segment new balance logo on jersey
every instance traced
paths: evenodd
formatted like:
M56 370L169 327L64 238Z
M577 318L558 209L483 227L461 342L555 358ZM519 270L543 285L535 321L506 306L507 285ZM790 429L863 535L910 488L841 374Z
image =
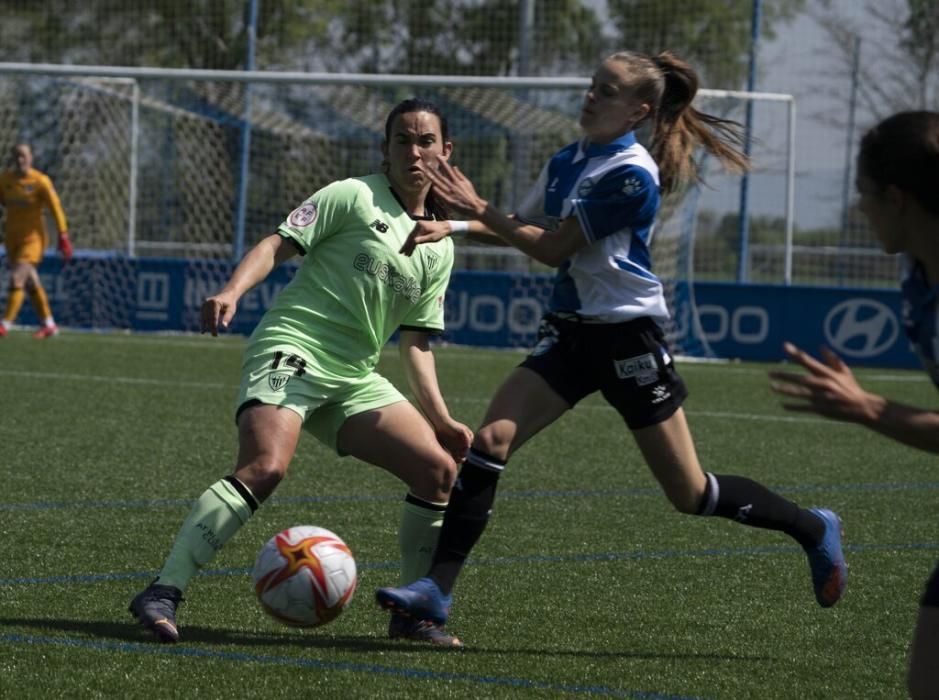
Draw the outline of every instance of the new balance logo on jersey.
M386 233L388 229L388 225L376 218L369 226L373 228L382 233Z

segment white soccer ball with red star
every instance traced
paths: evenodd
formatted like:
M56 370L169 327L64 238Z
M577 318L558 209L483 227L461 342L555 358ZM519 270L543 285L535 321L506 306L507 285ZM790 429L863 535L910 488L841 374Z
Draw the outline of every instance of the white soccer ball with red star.
M330 530L314 526L295 526L278 533L263 546L257 557L252 574L257 597L264 611L279 621L292 626L313 627L325 624L336 618L351 601L357 584L357 572L355 560L350 549L343 540Z

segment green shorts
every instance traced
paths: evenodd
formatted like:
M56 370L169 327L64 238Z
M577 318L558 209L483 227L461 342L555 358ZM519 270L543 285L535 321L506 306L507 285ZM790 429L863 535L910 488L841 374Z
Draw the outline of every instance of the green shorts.
M248 348L244 360L242 378L236 405L236 420L242 410L256 403L285 407L297 413L304 422L304 428L324 444L340 454L337 444L338 432L345 420L354 415L407 400L387 379L374 371L362 377L346 378L316 372L316 362L307 354L288 344L262 347L252 346Z

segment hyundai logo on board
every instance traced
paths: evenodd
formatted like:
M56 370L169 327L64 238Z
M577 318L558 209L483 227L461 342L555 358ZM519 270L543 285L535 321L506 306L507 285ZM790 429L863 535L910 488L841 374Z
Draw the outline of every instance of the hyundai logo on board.
M837 353L854 358L870 358L879 355L892 347L899 333L899 323L893 310L881 302L866 298L856 298L843 301L832 308L824 320L823 327L826 340Z

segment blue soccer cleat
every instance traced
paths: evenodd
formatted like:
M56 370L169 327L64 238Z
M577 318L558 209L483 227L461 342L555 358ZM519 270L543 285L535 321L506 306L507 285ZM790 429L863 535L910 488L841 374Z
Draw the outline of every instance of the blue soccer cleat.
M417 620L428 620L443 626L447 621L452 603L452 595L444 595L434 580L426 577L404 586L395 588L381 588L376 591L376 601L382 607L393 612L408 616Z
M848 577L848 568L844 558L841 544L842 534L841 520L832 510L813 508L808 510L821 519L825 525L825 532L821 541L815 547L806 547L816 599L822 607L830 607L836 604L842 596L846 588Z
M179 603L183 600L181 591L176 587L158 584L154 582L136 596L130 603L129 610L145 628L151 631L161 643L174 643L178 641L179 635L176 625L175 614Z

